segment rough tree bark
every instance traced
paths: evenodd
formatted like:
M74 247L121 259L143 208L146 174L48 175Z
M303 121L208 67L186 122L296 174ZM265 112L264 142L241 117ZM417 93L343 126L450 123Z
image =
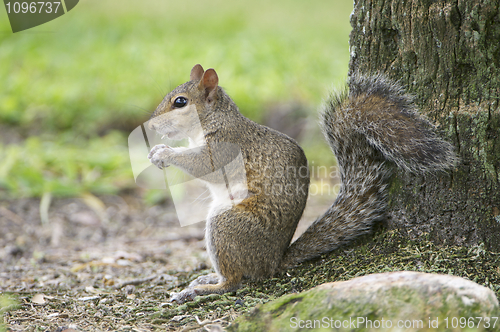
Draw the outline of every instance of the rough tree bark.
M390 77L399 81L413 94L420 109L436 124L441 135L454 144L460 162L452 171L437 175L415 176L399 172L391 186L390 199L389 227L398 229L406 236L413 238L424 236L440 244L471 245L484 242L489 250L500 251L500 25L500 0L355 0L351 23L353 29L350 36L351 57L350 72L357 70L364 72L384 72Z

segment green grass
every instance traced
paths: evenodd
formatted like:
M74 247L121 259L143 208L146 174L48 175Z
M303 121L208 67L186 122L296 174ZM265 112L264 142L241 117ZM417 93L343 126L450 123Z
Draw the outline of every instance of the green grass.
M188 79L190 69L196 63L215 68L219 75L220 83L233 98L245 115L257 121L261 121L270 104L293 101L315 109L331 87L343 81L347 73L349 20L352 1L247 1L107 1L82 1L71 11L60 18L45 24L16 34L11 33L5 10L0 10L0 126L14 128L23 141L15 145L0 144L0 191L9 196L39 196L45 192L72 195L87 191L96 192L116 192L133 182L126 147L126 135L146 119L169 90ZM123 135L113 134L115 130L123 130Z
M127 147L123 145L123 135L115 131L105 136L91 139L77 143L65 144L60 141L43 140L36 136L27 138L21 146L13 145L4 146L2 150L2 162L0 166L0 186L6 189L11 195L19 197L34 196L40 196L46 193L51 193L57 196L76 196L84 192L90 192L102 194L110 194L115 193L121 188L130 187L131 173L127 166L129 162Z
M4 324L4 314L9 311L14 310L19 308L19 306L16 299L12 296L5 294L0 294L0 332L4 332L7 331L7 330Z

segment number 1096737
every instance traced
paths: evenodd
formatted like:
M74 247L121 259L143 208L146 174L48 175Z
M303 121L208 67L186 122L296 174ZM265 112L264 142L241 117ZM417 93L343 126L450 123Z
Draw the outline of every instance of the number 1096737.
M8 14L13 13L28 13L28 12L33 14L38 13L57 13L59 9L62 11L61 2L39 1L37 2L9 2L5 3Z

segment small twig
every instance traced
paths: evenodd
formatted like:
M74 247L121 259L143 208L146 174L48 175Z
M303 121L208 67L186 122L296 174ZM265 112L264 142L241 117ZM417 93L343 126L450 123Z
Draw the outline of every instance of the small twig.
M109 222L106 212L106 206L102 201L102 200L97 197L89 192L87 192L80 195L80 199L90 208L96 213L101 222L101 223L106 224Z
M82 297L76 299L79 301L87 301L96 300L101 298L101 296L88 296L86 297Z
M212 322L213 321L207 320L201 321L198 316L194 316L197 322L197 324L196 325L184 327L181 331L181 332L185 332L201 328L208 324L211 324Z
M42 224L48 224L49 222L49 218L48 213L52 198L52 196L50 192L45 192L42 196L40 203L40 217Z
M125 281L121 281L114 286L114 288L118 289L128 285L138 285L143 283L148 282L158 277L155 275L149 277L136 279Z
M41 318L36 317L33 315L34 316L26 317L21 317L15 318L15 321L25 321L27 320L32 321L38 318L39 319Z
M159 242L180 241L181 240L185 241L194 240L203 240L205 235L204 232L195 232L195 233L184 235L177 235L165 237L160 238L155 240ZM152 240L149 238L136 238L134 239L130 239L125 241L125 243L130 244L140 242L149 242Z
M20 216L6 208L2 206L0 208L0 214L15 222L15 223L22 224L24 223L24 220Z

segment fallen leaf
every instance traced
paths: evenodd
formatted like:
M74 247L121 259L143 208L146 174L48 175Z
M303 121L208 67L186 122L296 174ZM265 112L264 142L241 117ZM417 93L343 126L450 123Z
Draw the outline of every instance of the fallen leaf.
M113 286L115 283L115 281L111 275L106 275L104 276L102 281L103 281L104 286Z
M32 303L39 304L44 304L48 301L45 300L45 296L42 294L35 294L32 299Z

